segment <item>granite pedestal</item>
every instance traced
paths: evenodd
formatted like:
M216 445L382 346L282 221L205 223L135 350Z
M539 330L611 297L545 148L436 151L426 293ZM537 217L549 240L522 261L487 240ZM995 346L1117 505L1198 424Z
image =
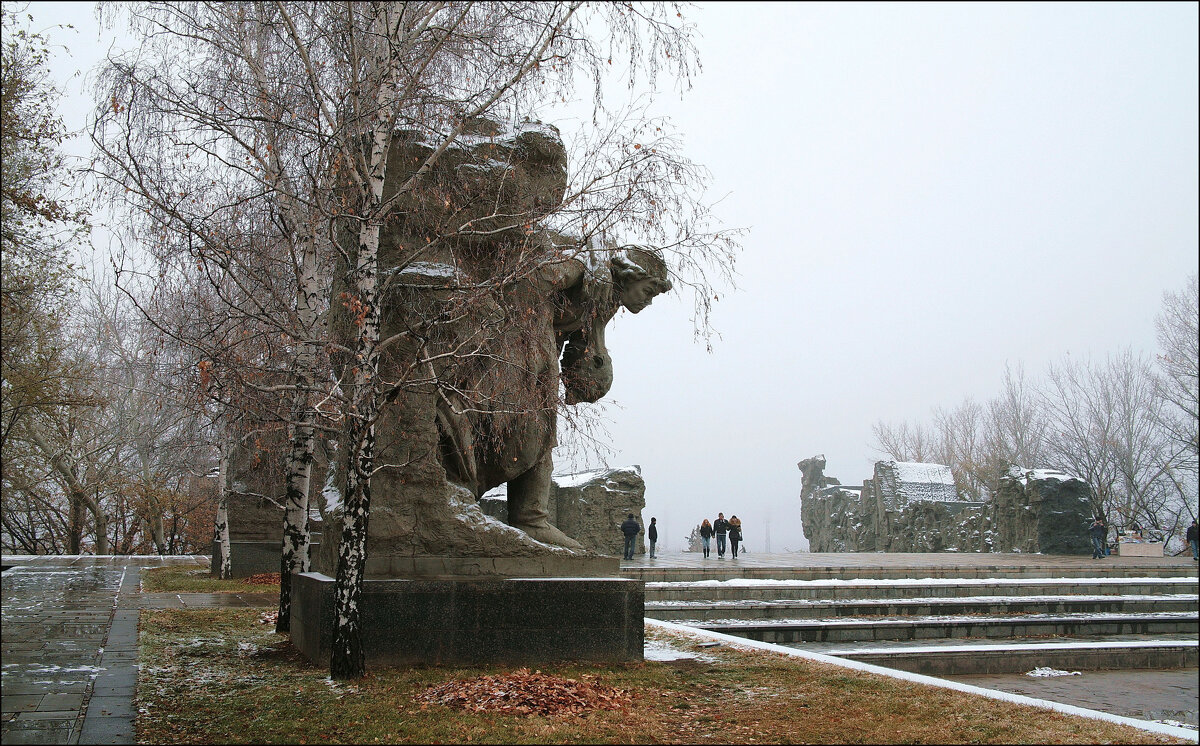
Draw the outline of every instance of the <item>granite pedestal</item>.
M269 573L277 573L281 571L281 539L274 540L230 540L230 557L232 577L243 578L258 574ZM213 560L210 575L217 576L221 562L221 549L219 543L214 542L212 552ZM320 548L320 534L315 534L310 541L310 556L315 555Z
M642 659L644 639L644 585L641 581L616 578L504 578L429 579L385 579L364 581L362 604L362 632L367 666L380 666L441 663L456 664L501 663L523 665L549 661L576 660L612 662ZM328 666L334 631L334 579L318 572L300 574L293 580L292 643L316 664Z

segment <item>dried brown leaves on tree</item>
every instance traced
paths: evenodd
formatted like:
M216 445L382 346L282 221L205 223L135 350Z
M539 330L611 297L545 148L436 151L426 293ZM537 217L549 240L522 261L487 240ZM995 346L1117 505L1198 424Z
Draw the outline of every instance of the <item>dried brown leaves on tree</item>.
M625 710L633 703L630 692L602 684L589 675L584 675L582 681L558 676L547 675L522 668L506 674L454 681L431 687L415 698L424 705L438 704L474 712L491 712L515 715L567 716L584 714L596 710Z

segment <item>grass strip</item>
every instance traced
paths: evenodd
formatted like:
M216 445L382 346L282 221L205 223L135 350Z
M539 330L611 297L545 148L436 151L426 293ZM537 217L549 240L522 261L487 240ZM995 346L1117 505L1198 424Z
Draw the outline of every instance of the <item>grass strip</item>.
M537 666L537 673L586 681L631 693L631 703L616 710L597 709L552 716L466 710L421 700L431 687L511 673L514 666L431 666L371 670L366 678L351 684L331 681L327 670L308 663L286 640L258 621L259 611L249 609L143 611L141 623L137 729L138 743L970 743L1185 743L1176 739L1123 726L839 668L765 652L700 647L684 636L648 628L647 640L698 656L689 659L608 665L564 663Z
M186 593L190 592L207 593L279 593L279 583L271 584L248 583L246 579L231 579L223 580L211 577L209 569L190 565L146 569L142 574L142 591L148 593Z

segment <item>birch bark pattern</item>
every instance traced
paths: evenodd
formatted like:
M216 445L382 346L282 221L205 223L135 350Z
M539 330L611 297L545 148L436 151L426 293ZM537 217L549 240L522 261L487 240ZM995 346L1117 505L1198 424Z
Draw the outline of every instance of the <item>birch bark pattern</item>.
M227 442L222 441L219 456L218 481L218 501L214 529L214 541L218 548L220 562L217 574L218 579L232 579L232 574L230 547L230 539L228 519L228 500L229 496L228 479L228 456L229 448Z
M314 373L317 356L316 346L306 339L301 344L295 365L296 383L294 425L291 448L286 466L286 489L284 523L282 539L280 593L276 633L290 632L292 574L310 571L309 495L314 444L316 413L311 403L315 386ZM304 329L312 330L316 322L316 298L318 291L317 253L313 233L307 229L299 238L302 248L301 276L297 288L297 313Z
M382 221L380 217L387 152L391 137L390 123L384 121L374 128L369 173L368 191L364 198L367 218L360 229L354 288L353 306L358 326L355 364L351 366L350 403L347 411L346 486L342 532L336 577L334 615L335 630L331 654L331 676L336 679L359 678L365 673L365 657L361 634L361 601L367 551L368 522L370 509L370 480L374 465L374 424L378 409L376 379L378 364L379 314L376 295L379 244Z
M368 523L371 497L370 482L374 458L374 423L377 411L375 371L378 359L377 349L379 322L375 291L380 223L374 221L364 225L361 233L355 285L360 317L357 365L352 367L351 401L347 412L346 491L335 588L334 619L335 628L331 654L331 677L337 679L360 678L365 672L365 656L361 633L361 601L367 551ZM382 193L382 180L380 176L378 191L372 195L377 203ZM383 151L376 136L377 150Z

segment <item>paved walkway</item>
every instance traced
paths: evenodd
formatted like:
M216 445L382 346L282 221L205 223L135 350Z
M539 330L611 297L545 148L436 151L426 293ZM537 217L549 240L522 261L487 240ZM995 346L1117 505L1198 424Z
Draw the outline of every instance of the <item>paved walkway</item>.
M70 556L44 557L4 556L3 561L0 649L3 659L0 699L3 721L0 737L4 744L126 744L134 742L133 701L137 680L139 592L142 568L209 561L207 557L116 557Z
M918 570L956 567L969 568L1039 567L1094 568L1100 576L1106 567L1137 568L1179 568L1182 574L1196 574L1198 564L1188 556L1155 558L1114 556L1093 560L1088 555L1072 556L1008 553L878 553L872 552L850 553L812 553L802 552L774 553L740 552L736 560L727 552L725 558L718 558L714 541L710 557L706 558L699 552L660 552L654 560L645 555L636 555L634 560L621 560L621 568L682 568L725 569L730 567L755 568L778 568L782 567L815 568L845 567L850 568L877 567Z
M1075 676L1031 677L1025 674L994 674L952 675L944 678L976 686L1069 704L1134 718L1187 724L1194 728L1200 725L1200 707L1197 697L1199 687L1196 667L1177 669L1110 670L1084 671Z

